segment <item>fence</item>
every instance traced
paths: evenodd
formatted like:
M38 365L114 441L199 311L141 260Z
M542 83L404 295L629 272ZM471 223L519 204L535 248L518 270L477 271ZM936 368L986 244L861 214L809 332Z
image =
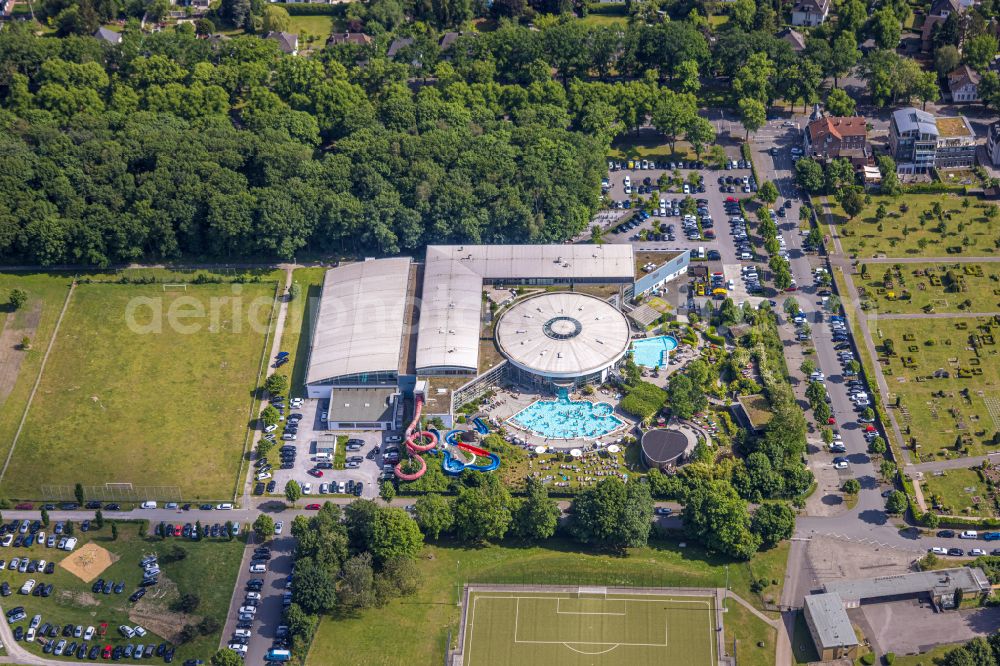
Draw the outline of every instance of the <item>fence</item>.
M168 501L179 501L183 499L180 486L134 486L130 483L109 483L104 485L90 486L83 486L83 495L86 500L95 500L103 502L139 502L147 500ZM76 500L75 485L41 485L41 495L43 499L58 501L72 501Z

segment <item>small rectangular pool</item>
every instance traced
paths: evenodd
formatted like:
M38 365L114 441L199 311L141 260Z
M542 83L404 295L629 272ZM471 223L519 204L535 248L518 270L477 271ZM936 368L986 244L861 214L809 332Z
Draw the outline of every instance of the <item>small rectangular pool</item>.
M674 337L667 335L663 335L654 337L634 340L632 344L632 351L633 359L637 365L649 368L656 368L663 367L667 364L669 357L669 352L677 348L678 344Z

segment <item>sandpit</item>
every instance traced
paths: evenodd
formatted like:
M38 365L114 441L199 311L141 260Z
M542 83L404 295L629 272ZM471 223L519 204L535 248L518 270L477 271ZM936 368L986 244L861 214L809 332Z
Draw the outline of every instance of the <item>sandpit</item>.
M91 542L86 544L76 551L62 560L59 565L85 582L89 582L95 579L119 558L104 548Z

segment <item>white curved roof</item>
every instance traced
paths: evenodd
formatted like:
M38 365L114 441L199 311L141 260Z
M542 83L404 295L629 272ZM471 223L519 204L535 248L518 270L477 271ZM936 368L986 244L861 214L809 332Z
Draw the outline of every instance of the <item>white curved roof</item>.
M403 339L410 264L410 258L387 258L354 263L331 269L326 273L313 332L309 361L305 382L309 384L347 375L380 371L397 372L399 365Z
M550 377L576 377L604 369L621 359L628 350L630 342L629 324L621 312L600 298L576 292L563 291L541 294L516 303L502 315L496 327L495 336L500 351L515 365L531 372Z

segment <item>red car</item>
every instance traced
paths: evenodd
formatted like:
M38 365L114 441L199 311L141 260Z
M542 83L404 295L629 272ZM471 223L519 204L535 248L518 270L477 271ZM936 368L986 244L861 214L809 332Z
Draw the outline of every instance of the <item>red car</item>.
M15 507L15 509L20 510L29 510L33 508L33 504L29 502L24 502L26 503L18 503Z
M320 504L309 504L305 506L306 511L307 510L313 510L317 511L321 508Z
M112 645L105 645L102 651L101 655L103 659L110 659L112 652Z
M831 417L828 418L827 423L831 425L835 424L836 423L835 418L831 416Z
M313 468L308 471L308 475L309 474L317 478L323 477L323 473L320 469Z
M173 532L173 536L178 537L182 536L182 526L178 524L174 526Z

